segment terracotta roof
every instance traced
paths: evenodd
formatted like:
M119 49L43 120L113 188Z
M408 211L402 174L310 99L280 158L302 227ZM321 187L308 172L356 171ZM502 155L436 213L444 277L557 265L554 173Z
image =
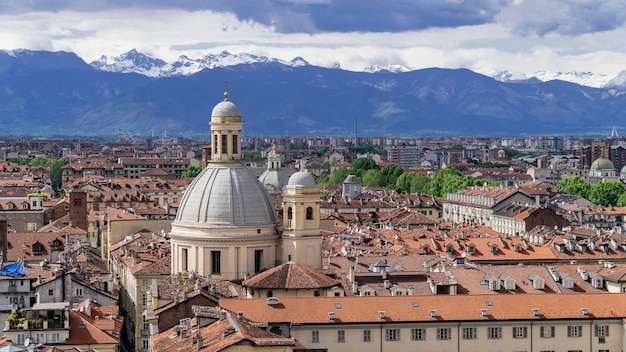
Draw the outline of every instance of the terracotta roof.
M9 232L7 234L8 246L7 261L15 261L19 260L30 261L35 261L52 260L51 256L52 250L60 251L64 250L65 243L65 239L60 233L46 232L35 232L17 233ZM41 245L41 250L38 252L33 252L33 245L36 244ZM55 240L60 244L56 247L53 246Z
M242 283L243 286L260 289L302 289L325 288L332 287L338 285L338 281L308 267L303 265L291 262L288 262L260 273L247 280Z
M238 345L245 341L254 346L295 346L295 341L291 338L283 337L254 326L244 319L239 320L230 315L204 327L197 327L194 322L190 330L183 334L177 331L180 327L176 326L151 337L152 350L156 352L162 351L173 352L179 351L184 352L195 350L200 350L208 352L216 352L221 351L231 346Z
M541 320L574 318L579 319L626 318L626 295L606 293L586 293L584 294L554 294L536 295L530 300L527 295L461 295L397 296L289 298L280 298L277 305L268 305L267 299L254 299L240 300L224 299L220 300L220 306L233 312L243 312L244 316L252 321L269 323L280 322L289 322L293 324L371 323L379 323L379 312L384 311L386 322L439 321L485 321L481 314L481 309L487 309L489 320L507 320L534 319ZM589 313L586 318L581 315L581 308L587 308ZM328 321L328 312L334 312L334 321ZM539 309L539 317L533 316L533 309ZM435 318L429 316L434 309Z
M65 344L118 344L120 340L106 333L94 325L92 319L82 313L69 310L70 320L70 337L66 340Z

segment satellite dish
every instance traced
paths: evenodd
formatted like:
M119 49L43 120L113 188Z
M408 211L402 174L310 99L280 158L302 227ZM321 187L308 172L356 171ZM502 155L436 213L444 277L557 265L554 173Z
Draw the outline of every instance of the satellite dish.
M27 346L25 347L29 346L30 342L30 338L25 338L24 342L24 346Z
M467 254L466 253L464 250L461 254L461 257L464 258L465 258Z

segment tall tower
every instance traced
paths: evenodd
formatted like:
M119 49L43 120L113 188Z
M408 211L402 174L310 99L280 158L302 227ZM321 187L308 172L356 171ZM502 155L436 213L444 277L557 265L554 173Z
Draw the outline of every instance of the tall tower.
M87 195L85 191L81 190L72 190L69 195L70 207L70 220L73 227L79 228L87 231L87 218L88 214L87 209Z
M240 162L242 157L241 150L241 136L243 121L242 123L241 114L238 107L233 103L228 100L228 92L224 92L224 101L216 106L211 121L212 144L211 153L211 162Z
M291 176L288 183L283 190L283 211L282 258L283 262L291 261L317 269L321 268L321 243L322 239L320 225L320 191L312 176L304 171L299 171Z

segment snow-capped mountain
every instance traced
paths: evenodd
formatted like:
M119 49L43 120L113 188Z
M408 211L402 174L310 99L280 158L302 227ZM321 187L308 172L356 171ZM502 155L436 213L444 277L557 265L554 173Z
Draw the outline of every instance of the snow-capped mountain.
M609 88L626 89L626 70L623 70L614 78L605 84L604 88Z
M103 55L99 60L91 62L90 66L98 70L110 72L131 73L136 73L151 77L166 77L184 75L190 75L205 69L230 66L241 64L266 63L280 63L288 66L297 67L310 65L307 61L301 57L297 57L290 61L285 61L264 56L258 56L244 53L240 54L232 54L227 51L224 51L218 54L209 54L197 59L193 59L183 55L179 57L176 61L168 63L160 59L156 59L132 49L128 52L116 57L110 57Z
M520 72L501 71L488 75L501 82L532 82L534 78L543 82L554 80L560 80L575 83L586 86L600 88L605 86L611 79L608 75L599 73L574 71L562 72L558 71L556 72L542 70L531 74L519 73Z
M161 59L155 58L133 49L116 57L103 55L100 59L88 64L95 69L108 72L135 73L151 77L166 77L183 75L188 76L205 69L212 69L218 67L224 67L242 64L269 63L278 63L292 67L311 66L303 57L296 57L290 61L244 53L235 54L225 51L218 54L210 54L197 58L191 58L183 55L173 62L167 62ZM608 75L600 73L571 71L563 72L542 70L531 74L507 71L502 71L487 73L485 74L501 82L514 83L535 83L559 80L575 83L585 86L599 88L613 88L626 89L626 70L617 77L612 79ZM412 69L402 65L372 65L361 70L370 73L385 71L396 73L408 72ZM341 63L334 63L329 69L341 69Z

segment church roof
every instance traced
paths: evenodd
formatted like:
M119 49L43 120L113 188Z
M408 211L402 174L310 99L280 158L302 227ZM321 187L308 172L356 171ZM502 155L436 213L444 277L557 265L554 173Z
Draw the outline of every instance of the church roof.
M274 226L277 222L275 212L268 193L258 180L246 167L239 163L211 163L196 177L184 194L173 226L180 225L185 226L214 228L225 227L247 227Z
M603 157L600 157L593 162L590 168L592 170L612 170L615 168L614 167L613 163L609 160Z
M307 289L326 288L335 286L339 284L337 280L332 278L306 266L292 262L288 262L258 274L247 280L242 283L243 286L259 289Z

